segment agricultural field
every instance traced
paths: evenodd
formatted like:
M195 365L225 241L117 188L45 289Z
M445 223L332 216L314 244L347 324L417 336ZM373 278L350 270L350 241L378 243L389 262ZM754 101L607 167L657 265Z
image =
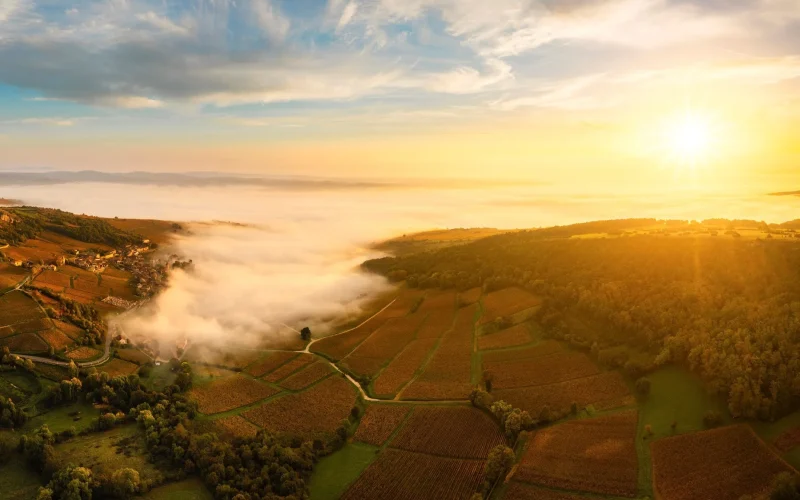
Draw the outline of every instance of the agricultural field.
M0 263L0 291L14 287L28 276L27 270L7 263Z
M491 373L493 377L493 387L497 389L505 389L529 386L546 385L585 377L598 374L599 370L585 353L571 351L564 351L548 355L519 360L494 363L483 361L483 369Z
M795 427L788 430L779 435L774 444L777 449L782 452L788 452L800 446L800 427Z
M303 353L281 366L264 377L263 380L270 382L276 382L288 377L294 373L313 363L315 360L315 356L305 353Z
M318 361L283 380L279 385L283 388L294 391L299 391L321 380L331 374L335 371L327 361Z
M336 361L340 360L345 357L374 332L384 325L390 319L405 316L418 304L422 296L422 292L414 290L403 289L399 294L396 299L377 314L371 317L356 327L341 333L320 340L312 345L312 352L320 353Z
M458 300L459 306L462 307L477 303L483 293L480 287L476 287L459 293Z
M438 294L426 298L419 309L419 313L427 313L427 318L417 332L417 339L436 339L440 338L448 331L452 328L456 312L455 299L454 295L450 294Z
M342 497L343 500L370 500L379 498L383 500L417 500L423 498L434 498L438 500L460 500L470 498L483 482L485 461L447 458L390 449L386 449L351 486Z
M215 420L214 423L221 433L234 437L241 438L250 438L255 436L259 429L259 428L244 418L238 415L233 415Z
M153 360L148 355L139 349L134 347L129 347L125 348L121 348L116 350L116 356L123 360L134 363L140 365L145 364Z
M407 316L390 319L367 338L350 354L342 360L342 364L358 375L374 376L386 364L401 352L415 337L417 330L425 319L425 314L418 312Z
M515 287L510 287L484 295L481 299L483 311L479 324L482 325L491 322L500 317L509 317L515 314L540 306L542 302L540 298L522 289Z
M400 399L415 399L435 400L466 399L472 389L472 354L474 323L474 319L477 312L477 303L458 310L453 328L444 337L420 375L409 384L400 395Z
M38 286L52 290L59 293L63 292L66 289L71 288L71 280L70 275L63 272L48 270L44 270L34 279L33 283Z
M482 335L478 339L478 350L484 350L499 349L519 346L532 342L532 337L527 324L519 324L503 330L489 334Z
M139 368L139 366L133 363L115 358L113 358L101 366L97 367L98 372L106 372L111 378L122 375L129 375L135 373Z
M502 498L506 500L584 500L589 497L573 495L553 490L539 488L519 482L511 481L508 485Z
M74 344L74 340L69 337L59 330L55 329L49 329L39 333L39 336L57 352L66 349Z
M637 426L637 411L627 411L620 413L596 418L574 420L536 431L528 443L524 456L514 475L514 480L555 488L629 497L637 496L638 462L636 446Z
M243 370L262 356L261 352L249 350L231 350L222 352L217 348L205 345L195 344L187 349L181 359L186 362L219 366L235 370Z
M573 401L580 407L591 405L598 409L609 409L621 406L626 406L634 402L626 382L618 372L604 372L599 374L578 379L546 385L492 391L495 398L503 400L535 416L546 406L552 411L563 412L569 410Z
M464 459L486 459L491 449L500 444L505 444L505 439L495 421L485 413L472 407L462 406L435 407L427 406L420 406L415 408L398 434L391 442L389 446L407 451Z
M652 450L654 490L657 497L666 500L686 500L698 498L738 498L744 495L756 496L764 493L769 487L774 476L782 472L796 472L768 448L747 425L737 425L656 440L651 445Z
M484 363L499 363L510 362L529 359L561 352L565 350L564 345L554 340L544 340L530 347L519 348L517 349L501 350L482 353L481 358Z
M285 363L299 355L293 352L273 352L275 353L270 353L248 366L245 370L245 372L254 377L261 377L274 370Z
M209 414L221 413L265 399L278 393L279 391L268 385L257 380L240 375L219 379L193 388L189 394L198 402L198 408L202 413Z
M78 361L94 359L100 356L100 351L96 349L86 346L81 346L67 352L66 356L70 359Z
M45 314L34 300L21 291L14 291L0 297L0 326L12 326L27 322L45 318Z
M427 338L425 339L413 340L408 345L380 374L374 383L374 392L380 396L394 396L405 384L409 382L422 366L431 354L432 350L436 347L438 340L434 338Z
M33 333L24 333L0 339L0 346L7 346L12 352L31 353L40 353L48 351L48 345L39 337Z
M340 376L332 376L301 393L292 393L274 399L262 405L247 411L241 415L258 426L272 431L293 434L329 435L335 432L342 420L347 418L356 400L356 391L346 379Z
M357 431L354 436L354 440L377 446L381 446L388 440L398 427L405 419L411 410L411 406L371 404L367 408L365 413L362 417Z

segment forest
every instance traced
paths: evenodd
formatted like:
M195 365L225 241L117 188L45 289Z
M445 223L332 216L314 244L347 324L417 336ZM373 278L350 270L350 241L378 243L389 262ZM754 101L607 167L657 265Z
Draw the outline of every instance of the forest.
M544 297L538 319L549 334L591 350L596 354L624 353L617 363L641 374L667 363L683 364L701 376L710 392L726 396L732 415L770 420L796 409L800 403L800 246L795 239L744 239L694 234L644 234L627 231L652 221L622 220L508 233L434 251L367 261L363 268L384 275L395 281L405 280L410 287L468 289L479 285L487 291L517 285ZM620 237L573 238L569 236L593 232L615 233ZM686 225L686 221L662 222L665 227ZM636 359L628 359L627 352L646 353Z

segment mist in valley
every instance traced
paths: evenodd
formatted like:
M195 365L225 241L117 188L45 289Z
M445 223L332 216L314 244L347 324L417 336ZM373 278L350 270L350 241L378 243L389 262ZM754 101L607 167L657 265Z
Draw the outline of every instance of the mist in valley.
M141 308L119 318L126 334L135 340L156 338L167 351L186 342L207 344L215 348L264 345L265 341L298 335L294 330L308 325L316 337L331 333L336 327L364 313L365 303L391 287L383 278L362 272L359 266L364 260L382 255L372 245L384 239L421 230L466 227L529 228L604 219L635 217L681 218L762 218L772 223L794 219L800 204L799 197L740 196L728 195L661 194L628 196L614 193L566 193L536 185L510 185L479 189L467 186L355 184L284 186L202 185L93 183L19 185L5 188L0 195L30 204L107 217L146 218L180 221L188 230L176 235L159 250L161 255L175 254L193 261L192 270L174 270L168 288Z

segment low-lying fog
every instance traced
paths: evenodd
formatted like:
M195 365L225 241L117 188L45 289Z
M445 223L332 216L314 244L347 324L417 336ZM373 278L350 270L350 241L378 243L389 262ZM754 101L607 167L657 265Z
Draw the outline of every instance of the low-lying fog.
M295 327L309 324L316 335L327 332L332 321L357 314L364 299L388 287L381 278L361 273L357 265L376 254L369 244L395 235L434 228L473 227L527 228L592 220L629 217L702 218L719 217L760 219L776 223L799 217L800 197L676 195L584 195L560 193L539 185L446 188L442 187L317 184L305 186L197 186L102 183L72 183L68 184L4 186L0 191L0 197L24 200L27 204L55 207L79 213L113 217L162 219L188 222L229 221L248 224L189 224L192 235L174 237L170 250L195 261L193 272L175 271L168 289L140 311L124 320L125 332L134 337L155 335L166 344L183 339L213 341L222 346L233 343L252 343L265 335L286 335L285 324Z

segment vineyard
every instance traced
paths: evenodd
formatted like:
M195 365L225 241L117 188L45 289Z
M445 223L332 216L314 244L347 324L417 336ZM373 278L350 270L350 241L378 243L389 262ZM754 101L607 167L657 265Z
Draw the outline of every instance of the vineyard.
M494 420L484 413L474 408L465 406L441 407L432 407L420 406L415 409L399 433L390 444L391 447L416 452L465 459L486 459L490 450L500 444L505 444L505 440Z
M414 375L428 358L432 349L437 345L437 339L422 339L412 341L380 374L374 384L374 390L377 395L395 395Z
M459 305L463 307L474 304L480 299L482 292L481 287L476 287L460 293L458 297Z
M255 436L259 429L259 428L242 417L238 415L233 415L227 417L221 418L214 421L215 426L219 429L221 433L240 438L250 438Z
M216 380L192 389L191 395L198 403L198 408L202 413L209 414L219 413L250 404L278 393L279 391L261 382L241 375Z
M636 447L637 411L628 411L610 416L587 419L575 420L537 431L529 443L525 454L514 476L515 480L556 488L630 497L635 496L637 491L638 461Z
M74 349L66 353L66 356L70 359L78 361L92 359L97 357L101 354L99 351L93 348L86 346L82 346Z
M100 372L106 372L111 378L122 375L129 375L134 373L139 369L138 365L117 358L113 358L103 365L96 369Z
M422 297L421 291L403 290L394 302L383 310L357 327L344 333L321 339L312 346L312 351L323 354L330 358L338 361L346 356L363 342L374 332L381 328L388 320L406 315Z
M471 367L474 321L478 306L474 304L458 311L453 329L446 334L421 374L401 393L401 399L424 399L431 400L466 399L471 391Z
M738 498L744 495L760 495L770 486L773 477L780 472L793 471L791 467L769 450L766 446L747 425L738 425L661 439L653 442L651 446L653 466L654 488L658 498L666 500L686 500L698 498Z
M41 353L48 350L48 345L40 338L36 334L30 333L24 333L0 339L0 346L7 346L10 350L18 352L37 353Z
M587 497L568 494L552 490L538 488L518 482L511 481L503 497L506 500L585 500Z
M318 361L308 367L284 380L280 385L284 388L289 390L298 391L303 389L317 382L330 374L334 371L326 361Z
M524 324L521 324L487 335L482 335L478 340L478 349L483 350L498 349L518 346L530 343L532 339L528 327Z
M270 373L262 379L268 382L276 382L282 380L297 371L314 362L315 358L314 355L303 353Z
M267 355L248 366L245 372L254 377L261 377L274 370L297 356L299 354L292 352L274 352Z
M68 347L74 344L73 340L62 332L53 328L48 330L40 332L39 336L52 347L55 351L59 351Z
M498 389L504 389L551 384L598 374L599 370L586 354L572 351L566 351L544 356L521 360L496 363L484 361L483 368L493 374L493 386Z
M484 363L497 363L510 362L544 356L564 351L565 349L559 342L552 340L545 340L533 346L518 349L497 351L482 353L482 359Z
M296 434L332 434L339 426L342 420L347 418L356 400L356 391L348 381L340 376L332 376L301 393L294 393L276 398L256 408L246 411L242 415L249 420L259 426L272 431Z
M385 443L396 429L403 421L411 410L411 406L389 405L374 404L368 406L366 411L362 418L354 438L357 441L365 442L376 446L380 446Z
M626 404L631 394L622 376L617 372L604 372L597 375L582 378L548 385L499 390L494 391L494 396L537 416L545 405L552 411L564 412L568 410L573 402L582 407L591 404L600 409L609 409Z
M0 263L0 290L2 290L13 287L23 280L28 274L26 270L7 263Z
M795 427L788 430L779 435L775 441L775 447L782 452L788 452L800 445L800 427Z
M524 290L515 287L511 287L487 294L481 300L483 308L483 314L479 324L485 324L495 320L496 318L507 317L512 315L541 305L541 299Z
M400 353L415 337L415 333L425 318L425 314L419 312L402 317L390 319L362 343L349 355L343 359L344 363L353 368L358 373L362 375L375 375L380 368ZM358 366L371 368L356 369Z
M446 458L389 449L381 453L378 458L353 484L342 497L343 500L417 500L425 498L434 498L438 500L461 500L470 498L482 483L485 462L481 460L467 460Z

